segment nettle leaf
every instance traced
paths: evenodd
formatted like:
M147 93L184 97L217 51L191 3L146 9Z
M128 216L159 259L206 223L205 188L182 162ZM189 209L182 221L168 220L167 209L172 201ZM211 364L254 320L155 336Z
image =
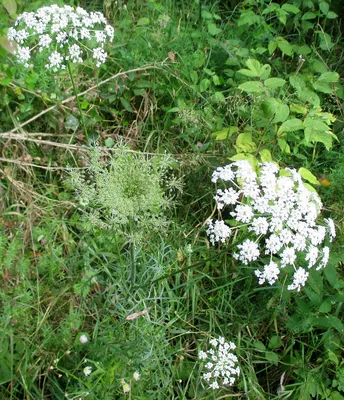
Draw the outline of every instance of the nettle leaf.
M295 131L303 129L303 123L300 119L294 118L293 118L284 122L280 127L278 131L278 134Z
M286 82L284 79L280 78L269 78L264 81L264 85L270 89L274 89L276 88L283 87L284 86Z
M263 84L259 81L248 81L238 86L239 89L245 91L249 93L261 93L265 91Z
M302 178L306 180L312 184L319 185L319 182L315 175L311 174L313 173L307 169L303 167L301 167L298 171Z

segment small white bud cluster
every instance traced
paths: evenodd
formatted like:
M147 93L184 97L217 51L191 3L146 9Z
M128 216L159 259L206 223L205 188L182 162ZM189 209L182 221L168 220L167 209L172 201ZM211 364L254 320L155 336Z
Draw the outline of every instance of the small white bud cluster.
M209 220L207 233L213 246L217 242L225 243L230 236L233 229L246 229L255 236L255 240L247 239L237 246L238 251L232 256L246 265L257 260L264 255L270 255L270 262L264 266L263 270L256 269L255 273L259 280L259 285L268 282L271 286L278 280L280 272L288 265L293 266L294 271L293 280L287 289L300 291L307 281L309 274L308 270L317 264L316 270L323 269L327 265L329 258L329 246L322 246L327 234L331 242L336 234L333 219L324 219L326 226L317 224L322 204L320 199L316 192L310 191L303 182L300 174L293 169L287 168L281 171L275 163L267 162L259 165L259 176L254 170L247 160L243 160L215 169L211 180L215 183L219 180L225 183L229 183L225 189L218 189L215 198L219 212L226 207L232 207L230 214L239 225L232 227L228 226L223 220ZM302 265L307 264L307 269L297 266L298 262Z
M92 56L98 67L106 61L107 54L103 46L108 42L112 42L114 38L114 28L108 24L104 15L100 12L88 12L80 7L74 8L67 5L59 8L58 4L39 8L36 12L25 12L18 16L13 27L9 28L7 36L10 42L16 42L17 46L15 53L19 61L27 67L32 54L36 49L39 53L47 50L48 56L48 62L45 67L51 69L55 72L66 68L66 62L78 63L82 63L87 52L92 50Z
M203 377L211 389L216 389L220 388L220 385L225 385L232 386L235 382L236 377L238 377L240 373L240 368L236 365L238 361L237 357L231 352L237 348L234 343L225 341L224 337L218 337L220 338L209 340L212 348L207 351L199 351L199 359L205 362L205 366L206 372L203 373Z

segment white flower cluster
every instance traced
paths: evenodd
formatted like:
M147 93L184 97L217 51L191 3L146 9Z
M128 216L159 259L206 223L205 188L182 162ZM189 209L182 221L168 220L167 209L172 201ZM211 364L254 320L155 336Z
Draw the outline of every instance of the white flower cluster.
M112 42L114 38L114 28L108 24L104 16L101 12L88 12L80 7L74 8L67 5L60 7L56 5L41 7L35 12L25 12L18 16L13 27L9 28L8 33L8 38L10 42L17 42L17 47L15 53L19 61L27 67L33 51L37 50L39 53L45 50L48 50L48 62L45 67L51 69L55 72L66 67L66 62L79 63L83 63L83 58L92 48L92 56L96 63L97 67L104 63L107 57L104 46L108 41Z
M206 362L205 367L207 372L203 373L203 378L208 382L210 389L218 389L222 385L233 385L237 376L240 374L240 370L237 365L238 359L231 351L236 349L235 344L231 342L227 343L223 337L218 337L220 338L209 340L212 348L206 352L202 351L199 352L199 359Z
M247 160L243 160L215 169L211 180L215 183L219 180L229 183L227 188L217 190L215 197L219 211L228 206L232 208L230 215L237 221L236 226L230 227L222 220L209 220L207 233L212 244L219 242L225 243L231 234L232 230L244 227L255 236L255 240L247 239L237 246L238 251L233 257L246 265L264 255L270 255L270 262L265 265L262 271L257 269L255 273L259 280L259 285L267 282L271 285L275 283L279 276L281 269L292 265L294 270L293 281L287 289L300 291L308 279L309 269L316 265L318 270L326 266L329 259L329 247L321 246L325 240L327 233L331 242L336 234L332 218L324 219L326 227L316 223L322 204L320 199L316 192L312 192L305 186L299 173L292 169L287 168L281 171L275 163L263 163L259 165L259 176L254 170ZM307 269L296 264L307 265Z

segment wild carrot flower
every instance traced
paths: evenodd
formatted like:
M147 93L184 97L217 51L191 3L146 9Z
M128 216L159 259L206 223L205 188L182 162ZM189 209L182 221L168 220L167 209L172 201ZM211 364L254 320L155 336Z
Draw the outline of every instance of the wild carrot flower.
M233 385L237 376L240 374L240 368L236 365L238 361L237 357L232 352L236 347L234 343L225 341L224 337L218 337L220 338L210 340L211 349L207 351L199 351L199 359L203 361L206 370L203 374L203 378L208 384L210 389L218 389L222 385Z
M92 50L92 56L96 63L97 68L104 63L107 57L104 47L107 42L112 42L114 38L114 28L108 24L104 16L101 12L88 12L80 7L74 8L65 4L62 8L54 3L54 5L42 7L35 12L25 12L17 17L13 27L9 28L7 37L10 41L17 43L15 53L19 62L28 68L30 59L33 53L46 51L48 59L46 68L51 69L55 72L66 68L66 62L77 63L82 63L90 50Z
M288 285L288 289L300 291L307 281L309 274L308 270L315 266L317 270L325 267L329 259L329 247L323 245L327 235L332 242L336 234L332 218L324 219L325 226L317 224L322 204L316 192L312 191L304 184L300 175L297 171L287 168L281 171L275 163L263 163L259 165L258 174L247 161L237 161L224 167L220 167L215 170L212 177L212 182L222 181L226 187L218 189L214 198L220 212L227 206L235 222L231 227L222 220L209 220L207 232L211 243L225 243L235 229L244 229L251 234L251 238L238 245L233 257L246 265L265 256L270 256L270 262L266 262L262 270L258 268L255 272L260 284L267 282L271 285L277 281L282 270L293 269L292 283Z

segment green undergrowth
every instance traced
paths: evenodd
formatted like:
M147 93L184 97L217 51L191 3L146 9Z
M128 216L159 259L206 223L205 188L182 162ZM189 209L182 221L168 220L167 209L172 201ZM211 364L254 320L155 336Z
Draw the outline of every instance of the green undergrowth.
M344 400L343 325L344 282L343 265L343 195L344 170L343 147L343 43L338 3L322 0L255 1L85 1L65 3L103 12L115 29L115 41L107 50L110 58L98 69L89 64L72 67L78 91L88 91L79 98L89 136L85 132L67 71L52 75L45 66L43 53L28 70L15 62L6 42L6 32L20 12L32 11L52 3L4 0L0 4L0 151L0 398L5 400L40 399L205 399L298 399ZM211 175L215 168L244 158L254 166L259 162L276 162L282 167L294 167L323 199L322 215L335 221L337 236L331 247L330 262L321 274L313 273L302 292L288 291L285 282L260 286L254 273L258 263L243 265L233 258L234 242L213 247L206 236L206 221L216 215ZM240 375L233 386L222 386L217 390L209 389L198 354L209 346L209 339L221 336L235 343Z

